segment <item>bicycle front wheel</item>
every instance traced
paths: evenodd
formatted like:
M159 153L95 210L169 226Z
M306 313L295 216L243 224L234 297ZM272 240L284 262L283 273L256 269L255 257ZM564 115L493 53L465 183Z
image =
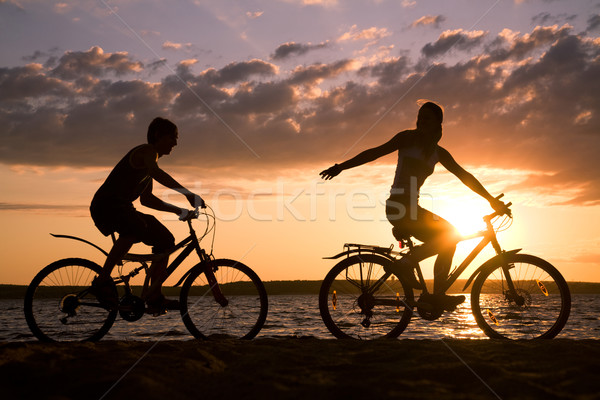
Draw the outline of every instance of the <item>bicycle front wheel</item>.
M110 311L99 304L95 296L89 293L92 280L100 273L101 267L92 261L76 258L58 260L44 268L36 275L27 289L24 301L24 312L27 323L34 335L41 341L96 341L106 334L116 319L117 310Z
M570 293L567 283L557 269L544 260L534 256L522 254L507 255L508 270L516 292L510 293L507 281L507 277L501 264L492 265L480 273L473 285L471 296L471 306L476 322L486 335L492 338L523 339L553 338L562 330L569 317L571 301Z
M227 303L219 303L213 290L209 284L204 271L205 265L200 263L186 280L180 293L181 313L184 324L193 336L200 339L223 338L253 339L262 328L266 320L268 309L268 300L266 290L258 275L247 266L237 261L226 259L218 259L208 263L208 267L212 268L218 284L218 289Z
M413 290L393 275L387 276L384 267L389 265L391 261L383 257L373 254L361 254L346 258L335 265L325 278L321 286L319 296L319 306L322 319L329 330L334 336L340 339L345 339L349 338L367 340L382 338L394 338L402 333L410 321L412 314L412 309L409 305L413 298Z

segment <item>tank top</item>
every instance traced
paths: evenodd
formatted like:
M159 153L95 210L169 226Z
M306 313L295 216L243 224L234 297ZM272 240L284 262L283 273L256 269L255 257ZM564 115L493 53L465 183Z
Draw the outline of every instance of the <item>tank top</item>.
M434 171L435 166L439 161L437 144L430 154L426 154L425 150L421 144L416 140L412 140L409 145L398 150L398 160L394 179L391 190L391 195L400 196L409 196L414 195L418 196L419 191L424 182ZM412 190L416 190L416 193L411 193Z
M129 151L119 162L113 169L105 181L95 194L94 199L95 202L110 203L113 205L122 205L129 204L136 200L146 188L152 179L149 174L148 168L135 168L132 164L132 156L135 151L144 145L140 145Z

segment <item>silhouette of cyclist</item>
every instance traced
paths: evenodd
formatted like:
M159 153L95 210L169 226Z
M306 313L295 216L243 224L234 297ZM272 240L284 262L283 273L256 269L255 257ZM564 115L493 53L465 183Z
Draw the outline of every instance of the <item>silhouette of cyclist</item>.
M110 275L116 263L120 262L134 243L142 242L152 247L153 253L159 254L174 246L174 238L168 229L153 216L141 213L134 208L133 203L138 197L142 205L156 210L174 213L182 218L187 215L187 210L162 201L152 193L154 180L163 185L184 195L192 207L205 207L204 199L186 189L158 166L157 162L160 157L168 155L177 144L178 134L177 126L169 120L157 117L150 123L147 133L147 144L139 145L128 152L118 163L95 194L90 207L91 216L98 229L106 236L118 232L119 236L108 255L102 271L92 284L92 292L101 302L110 307L116 307L117 301L111 285ZM141 296L146 299L149 309L160 314L167 309L175 309L180 306L176 300L167 300L161 293L162 283L168 262L168 255L153 261L149 272L151 283L149 290Z
M443 109L433 102L427 102L419 108L416 129L403 131L397 134L389 141L377 147L371 148L340 164L336 164L320 173L322 178L329 180L338 175L341 171L368 163L395 151L398 151L398 161L390 196L386 202L386 215L393 228L394 236L399 239L412 236L423 242L424 246L417 247L410 258L405 257L395 265L395 271L403 275L414 288L422 289L413 272L414 263L438 253L434 266L434 289L430 299L433 303L446 310L452 310L465 300L465 296L450 296L445 294L444 285L448 277L453 256L460 237L454 227L444 219L418 205L419 191L425 180L433 173L435 165L439 162L450 172L459 178L465 185L488 201L494 210L501 211L506 209L505 203L492 197L478 180L458 164L447 150L438 145L442 135Z

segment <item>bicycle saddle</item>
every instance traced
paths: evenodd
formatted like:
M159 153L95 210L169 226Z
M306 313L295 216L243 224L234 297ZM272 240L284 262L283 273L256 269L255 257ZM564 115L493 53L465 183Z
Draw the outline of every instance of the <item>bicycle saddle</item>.
M395 238L399 241L405 241L410 240L411 235L407 232L394 227L393 229L392 227L392 233Z

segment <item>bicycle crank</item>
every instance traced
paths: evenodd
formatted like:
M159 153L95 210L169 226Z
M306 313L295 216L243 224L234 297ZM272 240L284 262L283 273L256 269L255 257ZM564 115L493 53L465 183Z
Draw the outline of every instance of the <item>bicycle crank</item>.
M426 320L432 321L438 319L442 315L444 310L440 307L430 303L432 302L427 301L427 297L422 294L417 303L417 311L420 317Z
M363 293L357 300L358 305L361 309L361 313L366 317L359 323L365 328L369 328L371 324L371 319L373 315L372 310L374 306L374 298L371 294Z
M133 322L138 320L144 315L145 311L145 303L139 296L131 295L125 295L121 300L119 304L119 313L121 317L125 320L129 322Z
M68 319L76 315L80 305L80 302L78 296L74 294L69 294L61 299L59 307L60 311L68 315L60 318L60 322L64 325L68 324Z

